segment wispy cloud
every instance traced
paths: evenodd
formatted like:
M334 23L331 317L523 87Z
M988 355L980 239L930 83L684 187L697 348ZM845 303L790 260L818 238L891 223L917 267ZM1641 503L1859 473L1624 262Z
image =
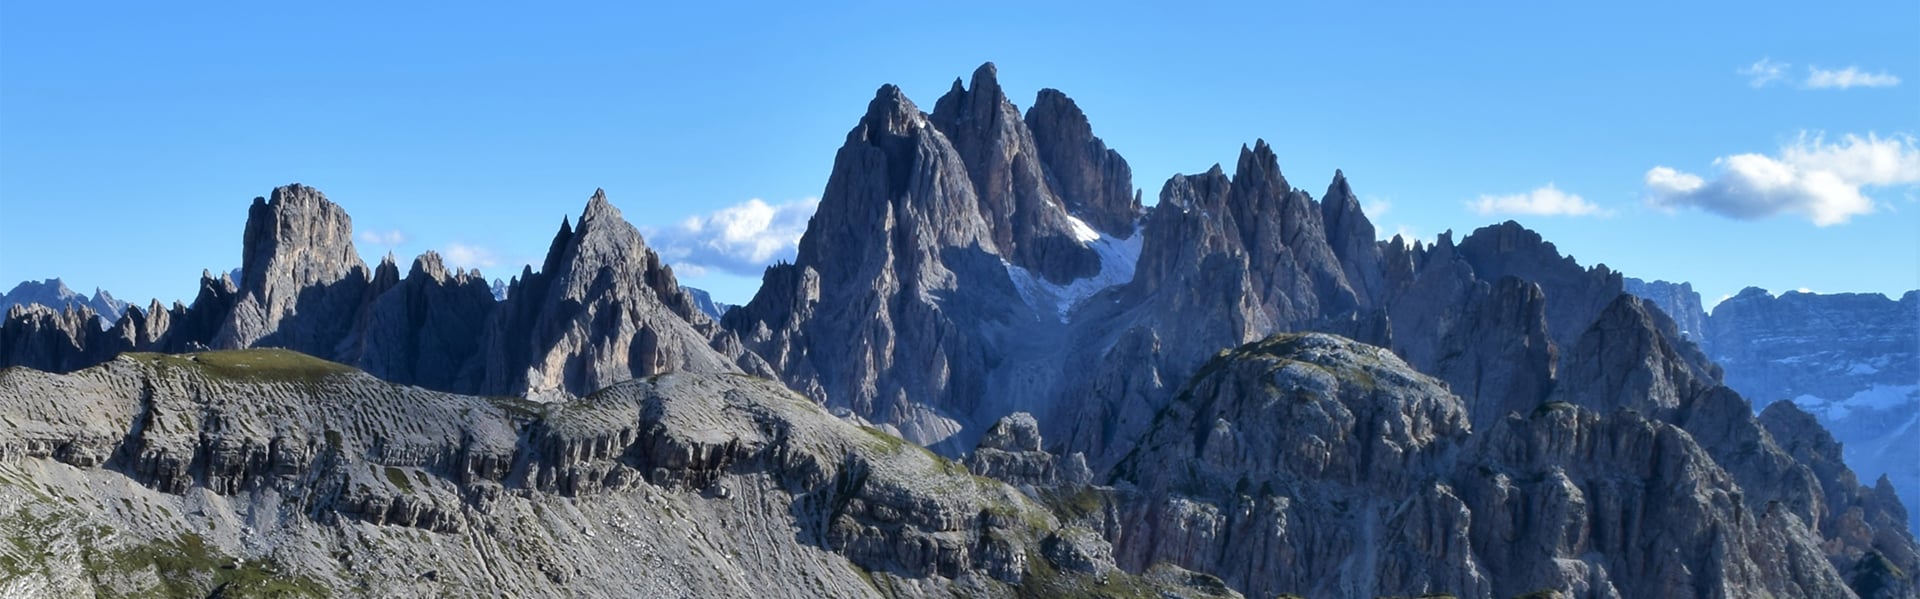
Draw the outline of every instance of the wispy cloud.
M1384 216L1390 212L1392 208L1392 203L1385 199L1375 198L1371 198L1362 205L1363 213L1371 220L1378 219Z
M403 244L407 241L408 237L405 233L397 229L383 231L375 229L361 230L357 236L358 241L366 244L390 248Z
M693 216L667 228L643 230L649 244L680 273L698 277L710 268L743 276L757 277L775 260L792 258L808 221L818 206L818 199L811 198L771 205L756 198L703 215Z
M1898 77L1886 72L1865 72L1854 66L1849 66L1843 69L1834 70L1811 67L1803 85L1810 89L1847 89L1855 87L1866 87L1873 88L1897 86L1901 81Z
M1506 195L1483 195L1476 201L1467 203L1476 213L1483 215L1510 214L1556 216L1607 216L1609 212L1575 194L1565 192L1551 183L1525 193Z
M1669 210L1688 206L1739 220L1752 220L1784 213L1800 215L1819 227L1848 222L1852 217L1875 212L1875 203L1861 191L1865 187L1920 184L1920 150L1911 136L1880 137L1871 133L1864 137L1850 134L1835 143L1828 143L1822 134L1803 132L1775 156L1748 153L1717 158L1712 163L1722 171L1713 180L1665 166L1656 166L1645 174L1646 200L1649 206Z
M1806 76L1796 82L1791 80L1789 72L1792 67L1791 63L1775 61L1770 58L1764 58L1748 66L1737 69L1736 73L1747 77L1750 87L1761 88L1777 83L1796 83L1801 89L1830 89L1843 90L1858 87L1872 88L1897 86L1902 79L1885 71L1873 72L1865 71L1856 66L1850 66L1840 69L1829 69L1813 66L1806 67Z
M1764 87L1772 83L1782 80L1786 75L1786 70L1792 66L1788 63L1774 61L1769 58L1764 58L1748 66L1737 70L1737 73L1748 77L1750 86L1757 88Z
M500 259L498 254L489 248L456 242L450 242L439 252L447 266L455 268L491 268L500 264Z

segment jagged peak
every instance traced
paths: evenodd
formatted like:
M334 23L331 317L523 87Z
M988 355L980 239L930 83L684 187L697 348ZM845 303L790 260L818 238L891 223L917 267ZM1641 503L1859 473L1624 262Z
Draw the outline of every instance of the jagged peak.
M1269 185L1280 194L1288 193L1292 188L1283 175L1277 163L1277 157L1269 144L1262 138L1258 138L1251 149L1243 144L1233 178L1234 186L1239 187L1250 185Z
M995 98L1003 97L997 77L997 66L989 60L980 66L972 73L971 86L971 93L975 94L988 93Z
M271 199L264 201L269 205L277 205L290 202L301 203L318 203L331 204L323 192L315 188L296 182L277 187L271 192ZM256 203L260 203L262 198L256 198Z
M445 281L449 275L442 258L436 251L428 250L414 259L407 278L426 277L438 282Z
M881 140L883 135L905 136L925 122L919 109L897 85L884 84L877 91L857 125L849 132L846 144L871 143Z
M623 219L620 211L609 202L603 189L597 188L585 206L579 220L581 229L588 229L592 223L611 218L618 220Z
M1340 169L1336 169L1327 191L1322 198L1323 204L1338 201L1357 203L1357 199L1354 195L1348 181Z

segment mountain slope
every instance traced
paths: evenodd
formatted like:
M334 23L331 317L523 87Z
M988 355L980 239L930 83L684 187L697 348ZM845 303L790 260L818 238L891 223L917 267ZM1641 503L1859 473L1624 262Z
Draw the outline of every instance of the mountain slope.
M1647 290L1678 289L1678 293L1650 293L1663 310L1690 316L1700 322L1699 344L1724 370L1727 385L1754 401L1755 410L1788 400L1813 416L1844 448L1845 463L1868 480L1884 475L1904 499L1908 514L1920 514L1920 413L1920 315L1920 292L1909 292L1896 301L1877 294L1822 294L1790 292L1777 296L1753 287L1718 304L1710 315L1699 308L1699 298L1688 285L1657 281L1645 285Z
M1877 491L1858 487L1836 462L1796 462L1738 403L1718 403L1724 388L1674 394L1688 416L1673 422L1645 404L1606 403L1603 381L1580 381L1577 390L1478 430L1468 421L1468 403L1386 351L1338 337L1314 334L1276 336L1220 354L1182 391L1114 474L1127 491L1109 500L1102 523L1123 569L1163 561L1213 573L1250 596L1364 597L1437 593L1465 597L1509 597L1551 588L1575 597L1785 596L1911 596L1911 581L1889 573L1902 587L1862 583L1858 573L1888 559L1904 572L1920 558L1898 506ZM1617 304L1603 323L1640 314L1630 304ZM1635 354L1664 369L1673 364L1656 352ZM1715 444L1737 437L1745 450ZM1582 336L1590 339L1615 326L1603 325ZM1742 457L1758 447L1763 459ZM1807 443L1788 436L1791 448Z
M339 365L277 349L178 355L132 354L65 376L11 367L0 374L0 518L9 543L0 546L0 594L35 596L138 593L177 596L265 594L395 596L864 596L943 594L1010 596L1019 588L1205 596L1208 592L1117 572L1101 581L1042 565L1041 550L1060 525L1045 508L1007 487L889 436L841 422L772 382L738 375L676 374L624 382L572 403L542 405L513 398L460 396L395 385Z

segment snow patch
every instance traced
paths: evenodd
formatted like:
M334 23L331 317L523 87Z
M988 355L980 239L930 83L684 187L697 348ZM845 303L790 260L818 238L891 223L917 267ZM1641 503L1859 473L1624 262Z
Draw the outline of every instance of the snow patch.
M1069 313L1080 303L1105 289L1130 282L1133 278L1141 250L1143 237L1136 222L1134 232L1126 239L1120 239L1098 232L1081 220L1068 215L1076 237L1083 245L1095 251L1100 260L1100 271L1095 275L1071 281L1065 284L1056 284L1022 267L1003 262L1013 283L1024 301L1036 311L1046 311L1049 307L1060 322L1066 322Z
M1074 235L1083 245L1097 242L1104 236L1079 218L1069 214L1066 217L1072 227Z
M1920 404L1920 385L1880 385L1876 384L1843 400L1833 401L1810 395L1802 395L1792 400L1797 406L1824 417L1829 423L1844 420L1856 411L1886 411L1912 404Z

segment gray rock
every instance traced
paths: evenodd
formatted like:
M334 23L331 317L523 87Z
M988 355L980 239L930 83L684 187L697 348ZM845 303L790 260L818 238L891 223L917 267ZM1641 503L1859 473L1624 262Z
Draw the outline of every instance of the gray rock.
M71 307L83 306L91 310L98 316L99 326L104 329L110 327L131 305L114 297L108 292L96 288L91 297L72 291L59 277L40 281L24 281L16 285L12 290L0 295L0 309L9 309L17 305L37 304L58 311Z
M325 358L336 358L336 349L347 337L353 323L359 320L371 274L354 249L351 217L319 191L296 183L274 189L270 199L256 197L251 207L242 246L243 285L239 287L239 299L210 345L218 348L281 347Z
M1139 192L1133 188L1133 174L1125 159L1094 135L1088 119L1075 102L1057 89L1042 89L1025 115L1025 123L1032 133L1034 147L1048 176L1048 181L1070 213L1078 216L1096 230L1111 236L1124 239L1134 235L1140 218L1144 213Z
M1676 402L1632 398L1606 389L1595 395L1648 406L1679 405L1671 420L1629 406L1548 402L1527 413L1509 412L1485 430L1470 426L1468 402L1384 350L1327 335L1280 335L1224 353L1206 366L1159 418L1115 476L1138 491L1120 494L1104 532L1125 571L1162 561L1220 576L1227 585L1257 597L1285 593L1345 598L1436 593L1465 597L1508 597L1547 589L1580 597L1699 596L1856 596L1850 573L1863 562L1898 567L1915 545L1892 512L1873 508L1844 525L1796 508L1813 477L1793 474L1810 462L1831 470L1836 460L1803 462L1777 447L1733 394L1717 386ZM1582 342L1628 329L1639 304L1630 300L1614 304ZM1886 505L1868 498L1835 469L1832 479L1848 505ZM1640 346L1640 353L1604 357L1652 364L1679 359L1654 347ZM1568 380L1565 386L1612 385L1606 381ZM1651 318L1640 318L1642 330L1659 332ZM1669 389L1701 389L1689 382Z
M692 287L683 287L691 296L697 308L710 319L716 322L720 321L726 313L737 307L736 305L719 302L715 302L707 291Z
M488 320L483 389L492 392L541 395L558 393L584 396L616 382L672 371L736 372L743 368L712 346L718 328L695 307L692 297L679 287L673 274L599 190L580 215L578 228L561 227L540 273L524 273L510 289L508 303Z
M1697 292L1687 282L1673 283L1665 281L1647 281L1627 276L1623 280L1625 292L1651 301L1674 320L1682 336L1706 347L1705 334L1707 330L1707 313Z
M1031 130L998 85L996 66L986 62L973 73L970 90L956 79L951 90L939 99L932 114L926 118L948 139L967 169L980 215L985 219L996 254L1057 284L1099 273L1099 258L1076 238L1066 207L1050 184Z
M471 596L511 591L514 596L1012 596L1027 586L1047 594L1118 591L1204 597L1214 591L1119 572L1086 531L1064 530L1045 507L1003 484L988 481L893 437L842 422L771 381L728 375L677 373L616 384L581 402L550 406L515 398L454 395L387 383L347 367L276 349L180 355L130 354L66 376L12 368L0 373L0 471L9 483L0 486L0 552L11 573L0 586L10 596L75 596L115 590L199 595L248 592L251 577L318 595ZM1044 554L1059 556L1060 565L1035 567Z

